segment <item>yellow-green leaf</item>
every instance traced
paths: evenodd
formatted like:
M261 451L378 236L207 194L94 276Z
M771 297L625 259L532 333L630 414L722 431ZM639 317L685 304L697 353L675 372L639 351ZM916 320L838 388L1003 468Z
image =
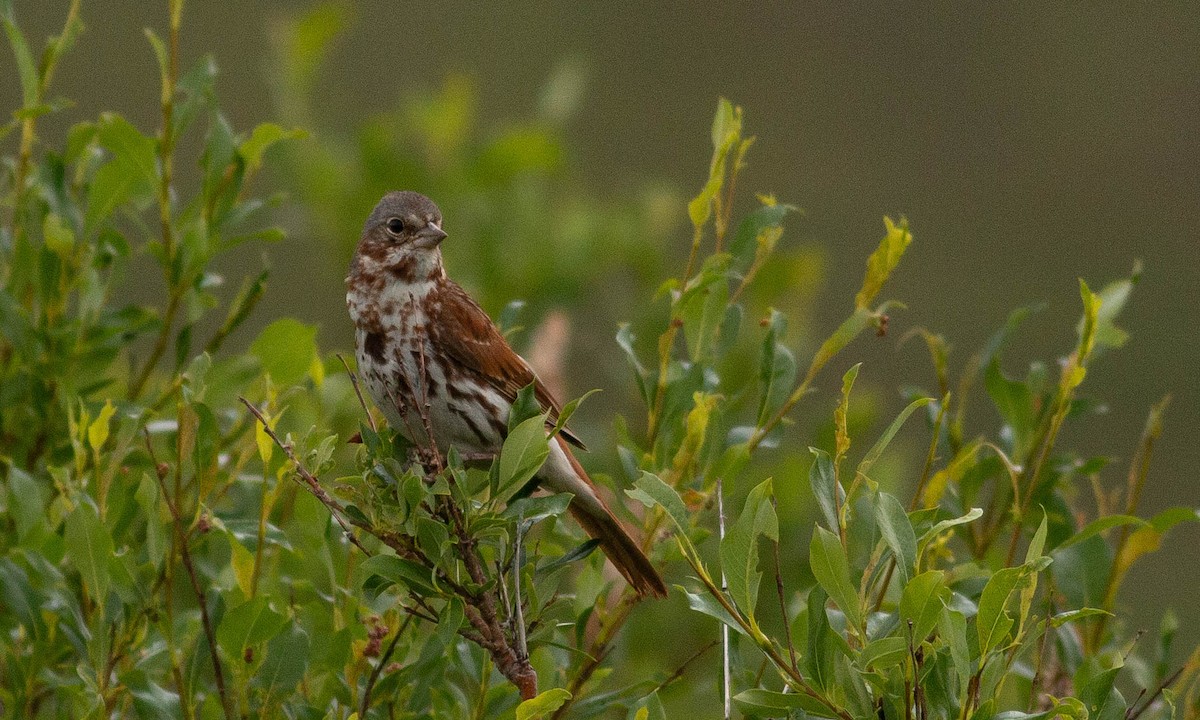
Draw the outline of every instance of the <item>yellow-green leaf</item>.
M254 555L237 540L232 533L228 533L228 539L231 550L231 562L238 587L246 597L250 597L252 593L253 577L255 559Z
M571 693L561 688L554 688L545 691L535 697L521 703L516 710L516 720L538 720L547 717L560 707L571 698Z
M65 262L70 259L74 251L75 241L75 235L72 229L64 223L61 217L55 213L48 213L45 217L43 223L43 238L46 245L52 252Z
M110 423L111 419L115 413L115 409L112 404L111 400L107 400L96 419L89 424L87 432L89 444L95 451L99 451L109 437L110 431Z
M901 218L900 224L896 225L891 218L885 217L886 234L875 251L868 257L867 268L862 287L856 297L856 307L862 309L868 308L900 260L913 238L905 218Z

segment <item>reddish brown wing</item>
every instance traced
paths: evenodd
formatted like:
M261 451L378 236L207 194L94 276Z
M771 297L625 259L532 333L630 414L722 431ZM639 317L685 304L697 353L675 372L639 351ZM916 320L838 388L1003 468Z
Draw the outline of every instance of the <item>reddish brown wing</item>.
M514 401L519 391L531 383L535 383L535 395L543 411L548 413L548 425L557 422L561 409L557 402L546 390L527 363L510 347L485 311L459 286L444 278L430 296L431 313L429 333L434 344L455 360L488 382L510 402ZM583 444L569 429L563 428L560 432L564 439L581 448Z

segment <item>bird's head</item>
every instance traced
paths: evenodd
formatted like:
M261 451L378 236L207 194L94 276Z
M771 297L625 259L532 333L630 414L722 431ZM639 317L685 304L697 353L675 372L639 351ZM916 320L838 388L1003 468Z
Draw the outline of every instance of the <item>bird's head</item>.
M376 206L364 225L363 233L356 251L356 263L361 271L386 270L402 281L415 282L434 278L442 273L441 257L439 245L448 235L442 228L442 215L436 204L424 195L409 191L397 191L386 194Z

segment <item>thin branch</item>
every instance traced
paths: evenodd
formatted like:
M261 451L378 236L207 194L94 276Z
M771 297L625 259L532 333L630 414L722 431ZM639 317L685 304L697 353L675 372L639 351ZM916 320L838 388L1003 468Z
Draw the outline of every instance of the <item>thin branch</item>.
M320 485L318 481L304 466L297 457L291 445L283 443L257 408L243 397L239 396L239 399L255 417L263 427L264 431L292 462L296 471L294 477L298 476L308 491L330 510L332 516L342 528L347 538L351 542L369 557L372 553L364 547L355 535L345 517L346 513L344 506L330 496Z
M169 48L168 65L162 79L161 98L161 124L158 148L158 156L160 172L157 194L163 257L163 273L170 291L160 330L149 356L128 390L128 399L133 400L139 396L167 348L175 318L180 308L186 282L173 282L172 269L176 255L176 246L173 227L171 202L175 144L174 103L179 63L179 35L181 20L182 0L178 0L178 5L172 3L169 36Z
M718 646L718 641L714 640L698 650L690 656L671 673L668 677L658 684L652 692L659 692L678 680L684 675L689 666L705 654L714 647Z
M368 408L367 404L361 391L360 385L356 373L352 371L345 358L340 352L335 355L343 365L350 379L355 394L373 432L379 432L376 423Z
M1156 442L1162 431L1162 417L1172 397L1168 394L1158 404L1151 408L1135 455L1130 464L1127 481L1127 492L1125 514L1134 515L1137 511L1140 501L1141 493L1147 479ZM1122 578L1118 575L1115 565L1108 578L1101 606L1102 610L1111 610ZM1108 615L1101 615L1093 627L1091 635L1092 647L1099 647L1107 621ZM1129 528L1126 526L1121 528L1114 555L1115 558L1120 558L1129 539Z
M1171 686L1182 674L1187 666L1182 666L1177 670L1166 678L1159 684L1154 692L1146 702L1141 707L1136 710L1131 706L1127 711L1125 715L1125 720L1136 720L1154 703L1164 690Z
M370 698L375 685L382 671L388 663L400 638L410 625L414 617L412 613L401 622L385 651L373 669L368 678L360 705L359 718L366 718L368 709L370 705Z
M728 720L732 717L730 643L729 628L727 624L721 622L722 670L722 687L723 717ZM716 493L718 517L718 534L720 542L724 542L726 531L726 525L723 498L723 480L719 476L716 480ZM724 567L722 567L721 576L721 593L727 592L727 581Z
M791 634L791 629L787 609L784 586L782 579L780 545L779 541L774 541L772 545L774 554L776 587L783 625L783 629L787 643L792 669L799 673L797 658ZM771 499L772 506L778 516L777 500L772 492Z
M206 597L198 579L188 545L188 540L177 505L172 500L165 483L165 467L159 464L155 457L148 430L143 428L146 446L156 469L155 476L164 500L170 512L173 527L178 539L180 551L180 558L187 572L193 592L196 597L205 636L214 671L215 681L223 710L227 720L233 720L236 716L226 690L222 666L218 654L215 633L208 610Z

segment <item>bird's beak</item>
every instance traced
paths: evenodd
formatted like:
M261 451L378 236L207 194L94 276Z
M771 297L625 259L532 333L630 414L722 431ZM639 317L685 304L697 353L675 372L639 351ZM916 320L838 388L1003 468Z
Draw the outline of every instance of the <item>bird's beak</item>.
M429 223L417 233L417 238L416 245L423 248L432 248L436 247L447 237L447 233L434 223Z

